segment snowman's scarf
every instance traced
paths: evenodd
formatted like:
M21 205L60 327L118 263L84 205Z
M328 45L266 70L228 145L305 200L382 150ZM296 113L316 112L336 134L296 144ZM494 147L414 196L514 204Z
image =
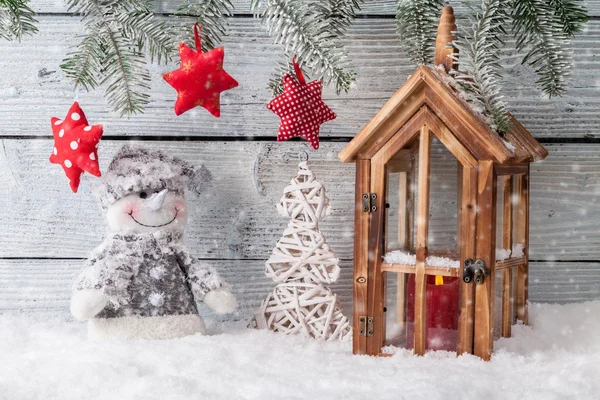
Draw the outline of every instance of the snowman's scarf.
M123 305L127 305L130 300L128 289L133 277L137 275L145 259L158 259L164 255L174 252L173 244L181 241L182 234L159 231L154 233L144 234L112 234L106 238L102 244L94 250L88 260L87 274L80 280L75 289L90 288L100 289L109 298L109 305L116 309Z

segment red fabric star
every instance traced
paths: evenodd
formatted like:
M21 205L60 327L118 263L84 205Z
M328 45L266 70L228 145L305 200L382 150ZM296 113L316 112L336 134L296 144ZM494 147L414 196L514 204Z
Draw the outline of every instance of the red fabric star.
M238 86L238 82L223 69L224 47L219 47L203 54L202 52L196 23L194 30L196 45L196 52L183 43L179 45L181 64L180 69L163 74L163 77L167 83L177 90L178 97L174 108L177 116L197 106L203 107L216 117L220 117L220 93Z
M80 181L80 176L84 171L98 177L101 176L98 160L97 147L102 136L103 130L102 125L98 125L90 126L82 110L77 102L74 102L69 110L65 119L61 120L55 117L51 118L51 123L54 139L54 145L53 152L50 157L50 162L56 164L60 164L69 180L70 186L73 192L77 192Z
M319 137L320 125L336 118L336 114L322 101L322 81L314 81L307 84L294 56L294 66L298 80L287 73L283 78L284 93L267 103L267 108L279 116L281 120L277 141L284 141L299 136L310 142L315 151L319 148Z

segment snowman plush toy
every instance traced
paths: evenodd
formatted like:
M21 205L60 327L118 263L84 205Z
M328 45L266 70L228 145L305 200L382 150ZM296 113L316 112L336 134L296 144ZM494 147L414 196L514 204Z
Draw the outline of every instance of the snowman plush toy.
M107 218L109 231L105 240L92 253L74 284L70 311L77 320L88 320L88 338L92 340L115 339L165 339L205 332L204 322L198 312L197 302L201 302L219 314L233 313L237 301L215 269L196 260L183 245L183 237L188 215L185 193L186 188L198 193L202 192L211 180L210 172L203 166L195 167L185 161L157 152L125 145L112 161L101 183L95 190Z

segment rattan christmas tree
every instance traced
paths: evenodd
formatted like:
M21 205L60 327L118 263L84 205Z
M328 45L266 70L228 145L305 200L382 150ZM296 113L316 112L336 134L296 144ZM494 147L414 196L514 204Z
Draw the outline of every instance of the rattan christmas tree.
M306 161L301 161L298 173L286 188L280 202L277 207L280 214L292 218L266 264L266 275L274 280L278 284L255 314L254 323L255 327L290 334L302 334L309 337L326 340L345 340L351 338L351 324L343 313L336 296L329 288L322 284L336 282L340 272L336 254L330 249L318 227L318 222L331 213L331 208L323 185L315 178Z

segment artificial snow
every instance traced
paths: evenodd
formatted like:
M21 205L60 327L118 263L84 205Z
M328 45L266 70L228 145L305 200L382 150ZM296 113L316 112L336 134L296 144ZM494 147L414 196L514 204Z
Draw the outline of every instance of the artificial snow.
M11 400L178 399L221 399L226 400L249 399L387 399L392 400L411 399L597 399L600 392L600 301L579 304L559 305L534 304L530 308L530 326L513 326L513 338L498 340L490 363L469 355L458 356L449 352L431 352L422 357L415 356L406 350L400 350L390 357L352 356L350 343L322 342L243 328L246 322L224 326L225 333L212 336L197 336L161 341L122 341L91 343L86 341L85 324L18 316L0 315L0 400Z
M515 258L524 257L524 244L515 244L512 249L501 249L497 248L495 253L496 255L496 261L503 261L509 258Z
M503 142L506 148L512 152L514 152L516 148L515 148L514 144L513 144L507 140L503 140Z
M384 262L390 264L416 265L416 256L412 254L399 250L395 250L387 253L383 256ZM460 262L456 260L453 260L445 257L431 256L426 257L425 265L428 266L442 267L453 268L460 268Z

